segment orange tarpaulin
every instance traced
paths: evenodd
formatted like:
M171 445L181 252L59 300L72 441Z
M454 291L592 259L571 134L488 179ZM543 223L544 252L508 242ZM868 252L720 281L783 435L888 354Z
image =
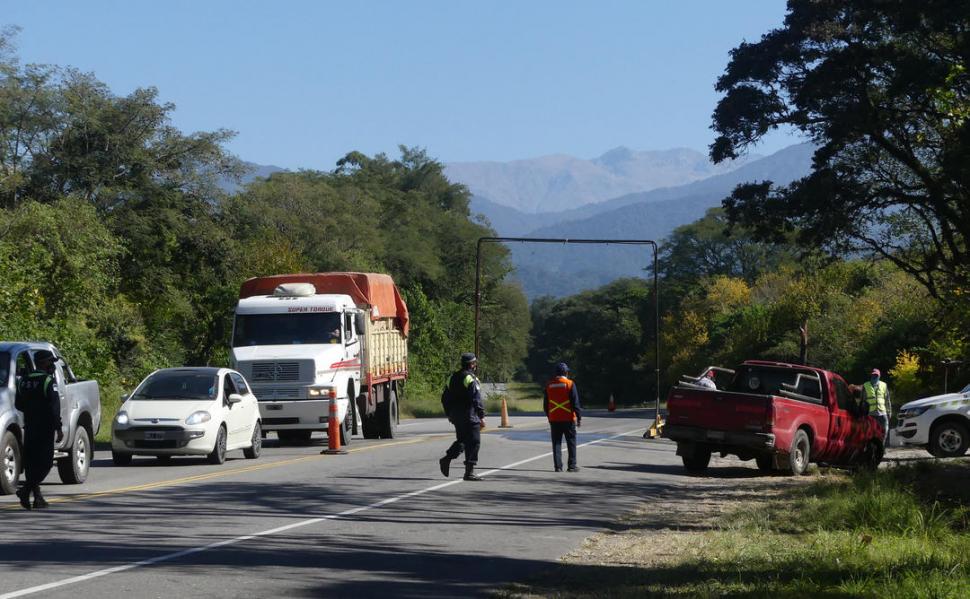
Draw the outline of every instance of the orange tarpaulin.
M272 295L277 286L286 283L311 283L319 294L345 294L350 296L356 304L367 304L377 308L377 316L372 310L371 319L395 317L405 335L409 333L409 314L405 303L392 279L389 275L376 273L332 272L330 273L312 273L279 275L250 278L242 284L239 295L240 299L260 295Z

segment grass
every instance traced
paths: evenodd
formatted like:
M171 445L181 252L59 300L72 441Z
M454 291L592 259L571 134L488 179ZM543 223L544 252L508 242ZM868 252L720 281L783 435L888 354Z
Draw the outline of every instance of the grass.
M960 461L884 469L875 473L837 474L762 502L746 505L719 518L714 527L706 532L682 533L666 551L667 558L642 565L602 566L569 563L536 584L501 592L503 596L604 597L907 597L932 599L970 597L970 511L967 501L970 490L970 462ZM639 543L655 542L657 535L639 537Z
M501 400L505 398L509 413L542 412L542 390L539 385L528 383L509 383L506 393L488 395L485 399L487 413L496 416L500 414ZM408 388L409 393L405 401L401 402L400 408L401 418L444 417L440 402L440 389L436 391L422 389Z

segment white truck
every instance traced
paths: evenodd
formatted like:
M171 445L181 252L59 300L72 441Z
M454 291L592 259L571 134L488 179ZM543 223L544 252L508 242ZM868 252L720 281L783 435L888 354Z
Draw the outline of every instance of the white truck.
M924 398L903 405L897 414L897 424L894 435L905 446L917 446L924 447L935 457L956 457L964 455L970 445L970 384L958 392Z
M407 371L408 310L391 277L382 273L322 273L278 275L248 279L241 288L233 326L231 364L248 379L259 403L263 431L275 431L281 442L307 443L314 431L328 431L330 402L336 402L342 445L360 430L365 438L394 438L399 418L397 405L403 397Z

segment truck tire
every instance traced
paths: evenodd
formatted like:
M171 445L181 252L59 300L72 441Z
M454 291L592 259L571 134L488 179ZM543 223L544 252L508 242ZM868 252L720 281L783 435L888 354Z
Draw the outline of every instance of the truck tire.
M217 465L225 463L227 440L227 434L225 426L220 426L214 447L211 453L208 454L207 461L211 464Z
M19 477L23 465L21 448L17 438L12 431L6 430L0 438L0 459L2 459L0 474L0 494L13 494L16 490Z
M133 456L131 453L121 453L112 451L112 461L115 466L127 466L131 464Z
M386 439L393 439L396 432L398 415L397 396L394 385L390 385L384 403L378 406L378 420L380 428L380 437Z
M811 454L811 443L808 435L803 429L799 429L794 436L789 453L789 469L792 475L798 476L803 474L807 471Z
M965 423L954 420L934 425L931 430L929 440L929 452L936 457L958 457L965 454L970 444L970 430Z
M85 426L78 424L74 439L65 457L58 460L57 465L59 476L62 482L66 484L80 484L85 482L89 471L91 456L91 447L90 436Z
M258 421L254 424L254 428L251 440L251 446L244 449L244 456L248 459L258 459L261 453L263 435L260 422Z
M758 468L761 472L768 473L774 472L774 457L769 454L765 455L760 455L756 456L755 460Z
M351 424L353 416L349 410L339 428L341 446L348 446L352 437Z
M374 413L369 415L364 411L362 415L362 419L363 435L365 439L376 439L380 438L381 432L379 425L378 418L383 402L378 404L377 409ZM383 398L384 390L384 385L373 385L371 392L379 398Z
M695 473L699 473L705 471L708 467L711 456L711 450L695 446L691 449L682 455L683 466L688 472Z

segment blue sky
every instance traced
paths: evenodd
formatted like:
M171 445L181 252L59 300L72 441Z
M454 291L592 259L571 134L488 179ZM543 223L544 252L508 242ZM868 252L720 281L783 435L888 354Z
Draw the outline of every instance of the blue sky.
M330 169L348 150L396 155L397 145L420 146L442 161L513 160L560 152L589 159L619 145L641 150L683 147L705 150L712 139L710 116L718 97L712 86L727 63L729 49L782 24L785 12L784 0L478 1L443 0L323 1L182 0L144 1L0 0L0 24L23 27L17 42L21 61L72 66L93 73L120 96L144 86L157 86L162 100L175 103L174 124L185 131L225 128L239 132L228 148L245 160L291 168ZM765 154L798 141L779 133L757 150Z

